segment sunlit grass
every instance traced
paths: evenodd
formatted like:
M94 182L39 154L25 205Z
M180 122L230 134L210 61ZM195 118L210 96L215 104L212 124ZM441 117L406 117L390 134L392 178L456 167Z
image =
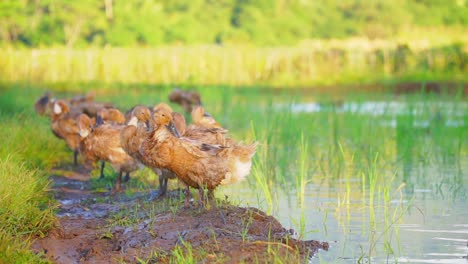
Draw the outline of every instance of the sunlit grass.
M220 46L216 45L196 46L173 46L153 48L112 48L75 50L63 48L45 49L17 49L5 48L0 51L0 73L3 77L3 81L12 82L27 81L37 83L77 83L90 82L135 84L144 83L148 84L225 85L261 85L294 87L313 85L328 85L366 83L384 83L388 81L407 80L466 81L466 68L463 63L466 52L466 41L459 42L426 44L413 41L350 39L346 40L313 41L292 47L257 48L246 46Z
M25 241L23 237L13 235L0 231L0 263L36 263L40 264L44 263L51 263L44 259L39 255L33 254L29 249L29 241Z
M25 96L21 90L2 91L0 98L0 120L1 124L0 133L0 184L0 262L9 263L39 263L44 262L29 251L29 245L32 238L38 236L44 236L56 223L54 212L56 205L49 197L47 192L49 184L47 170L62 160L63 156L67 156L65 145L54 138L47 123L33 115L33 110L29 96Z
M28 251L29 240L34 236L42 236L46 234L48 230L55 226L55 217L53 212L54 204L46 199L46 191L48 184L46 179L43 175L44 171L28 169L25 163L20 161L17 155L12 156L1 156L0 165L0 195L1 199L0 208L0 258L1 262L10 263L18 263L21 259L26 262L40 262L39 259Z

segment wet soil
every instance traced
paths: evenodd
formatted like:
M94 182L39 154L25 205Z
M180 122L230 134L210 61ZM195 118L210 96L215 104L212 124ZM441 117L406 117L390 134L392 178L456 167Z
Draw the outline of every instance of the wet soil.
M36 239L32 246L33 251L43 255L53 263L142 263L154 263L185 262L183 258L192 257L196 262L209 263L270 263L279 260L288 263L302 263L310 261L311 257L320 249L328 250L328 243L315 241L303 241L294 238L294 230L287 230L274 218L255 208L245 208L232 205L225 201L219 201L208 206L185 208L181 190L171 190L165 198L149 201L150 194L138 191L115 194L93 190L89 175L85 170L55 169L50 177L53 183L51 191L59 203L57 228L51 231L46 237Z

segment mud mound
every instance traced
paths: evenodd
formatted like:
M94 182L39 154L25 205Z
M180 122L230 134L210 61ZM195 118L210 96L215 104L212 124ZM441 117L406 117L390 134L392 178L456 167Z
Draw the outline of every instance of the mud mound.
M91 192L89 182L78 177L54 175L50 178L54 181L53 192L60 203L58 227L46 237L38 239L33 243L32 248L35 252L42 253L50 260L55 263L137 263L142 260L151 263L167 263L172 260L182 262L188 258L209 263L270 262L277 260L296 263L304 262L319 249L328 249L328 244L315 241L300 241L291 237L294 231L285 229L276 219L255 208L243 208L221 203L210 208L182 208L183 200L177 198L180 192L174 191L169 194L169 198L148 202L146 194L136 193L132 195L113 195Z

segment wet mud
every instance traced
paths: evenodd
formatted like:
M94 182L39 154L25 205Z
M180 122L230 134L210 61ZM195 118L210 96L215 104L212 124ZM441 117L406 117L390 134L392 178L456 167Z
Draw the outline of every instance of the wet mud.
M37 238L32 245L32 250L54 263L157 263L184 262L183 258L193 258L196 262L209 263L269 263L279 260L289 263L307 263L318 250L328 250L328 243L310 240L306 241L295 239L294 230L284 228L276 219L255 208L246 208L234 206L226 201L218 201L207 206L185 208L181 190L170 191L165 198L154 200L147 199L153 196L147 192L128 192L116 194L93 190L88 172L83 170L55 169L50 177L52 184L51 192L59 203L57 214L58 218L57 227L44 238Z

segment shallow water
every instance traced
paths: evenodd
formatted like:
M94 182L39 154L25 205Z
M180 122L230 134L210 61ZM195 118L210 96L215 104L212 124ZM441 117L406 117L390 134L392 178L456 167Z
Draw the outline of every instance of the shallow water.
M337 263L468 263L468 205L467 201L468 163L466 140L468 104L464 102L440 101L391 101L346 102L339 106L329 106L311 102L275 104L276 111L290 110L293 115L310 115L311 120L329 112L339 117L348 115L368 121L362 122L381 131L391 130L388 134L374 135L381 138L385 145L375 152L384 152L386 165L378 167L376 174L383 174L388 183L383 183L373 191L369 183L363 183L363 179L358 170L349 169L346 173L334 178L316 171L308 173L309 182L306 186L302 206L296 190L296 174L292 173L286 177L286 184L271 180L273 204L269 205L266 197L252 175L244 183L222 188L219 195L226 195L242 205L259 206L275 215L284 226L294 228L299 235L303 223L302 238L329 241L331 246L329 251L319 253L311 262ZM399 159L403 148L409 145L411 154ZM349 168L358 161L344 155ZM407 131L416 131L414 137L401 139ZM450 138L456 134L458 141ZM343 141L356 139L344 137Z
M393 206L412 204L410 209L402 214L401 218L390 225L386 225L383 220L385 212L382 208L375 208L375 226L371 228L371 216L368 208L361 206L359 201L352 201L349 209L338 205L339 201L336 195L341 190L310 184L306 190L305 206L301 209L295 202L295 194L288 195L281 192L277 193L277 209L272 212L284 226L294 228L298 232L298 223L303 215L305 223L305 239L312 239L330 242L330 251L321 253L315 257L326 263L355 263L363 256L367 262L367 256L372 255L372 263L392 263L396 262L405 263L466 263L466 257L468 253L468 213L466 200L451 201L435 197L433 190L415 194L412 201L392 201ZM240 199L242 205L258 206L257 190L246 182L234 187L226 188L222 191L234 200ZM383 250L385 242L390 242L393 253Z

